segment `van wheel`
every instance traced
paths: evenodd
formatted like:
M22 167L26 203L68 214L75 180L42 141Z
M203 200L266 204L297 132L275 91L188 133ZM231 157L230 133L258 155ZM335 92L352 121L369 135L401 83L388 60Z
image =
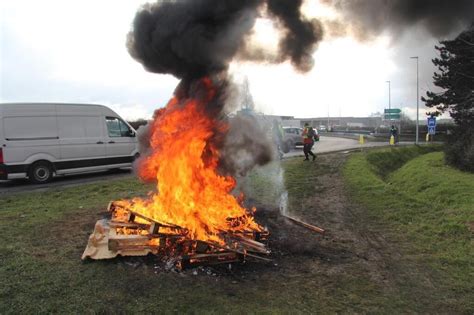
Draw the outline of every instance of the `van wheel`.
M52 179L53 175L53 171L50 163L45 161L38 161L40 162L36 162L31 165L28 171L29 180L33 183L37 184L41 184L49 182Z

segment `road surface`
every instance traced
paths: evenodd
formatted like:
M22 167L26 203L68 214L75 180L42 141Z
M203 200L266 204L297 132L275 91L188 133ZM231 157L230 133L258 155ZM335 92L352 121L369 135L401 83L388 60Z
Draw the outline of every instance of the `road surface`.
M320 141L315 143L313 147L313 152L317 154L320 153L326 153L340 151L372 147L383 146L387 146L389 142L367 142L362 145L356 140L345 138L336 137L320 136ZM299 156L303 156L303 146L297 146L295 150L293 150L286 154L284 154L284 158ZM410 144L408 143L400 143L403 144Z
M20 192L41 191L45 191L52 188L63 187L69 187L89 183L109 180L116 178L132 176L131 168L123 169L106 172L98 172L56 177L49 183L45 184L30 184L27 179L15 180L8 180L6 181L0 180L0 196L7 194L11 194Z
M31 184L26 180L20 180L0 181L0 196L11 193L47 190L51 188L73 186L88 183L108 180L121 177L134 176L130 169L126 169L113 172L101 172L69 176L55 177L51 183L40 185L35 185ZM317 142L313 148L313 152L317 153L325 153L337 151L341 151L361 148L388 145L384 142L371 142L361 145L356 140L344 138L320 136L320 142ZM302 146L297 146L297 148L284 155L284 158L287 158L299 156L303 157L303 151Z

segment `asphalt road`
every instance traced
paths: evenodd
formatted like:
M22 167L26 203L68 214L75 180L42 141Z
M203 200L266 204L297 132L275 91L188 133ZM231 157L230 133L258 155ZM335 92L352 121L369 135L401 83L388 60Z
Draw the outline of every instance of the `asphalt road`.
M53 188L74 186L89 183L108 180L121 177L133 176L131 169L124 169L111 172L101 172L57 177L53 179L53 181L47 184L39 185L30 184L27 180L18 180L0 181L0 195L10 194L22 192L37 191L44 191ZM320 136L320 141L315 144L313 150L316 154L321 153L349 150L367 147L382 146L388 145L384 142L371 142L361 145L355 140L344 138ZM296 146L298 147L283 156L286 158L299 156L303 157L302 146Z
M11 194L23 192L44 191L59 187L69 187L89 183L103 181L123 177L133 176L131 168L126 168L124 169L102 172L87 173L74 175L55 177L50 183L38 185L29 183L27 179L8 180L6 181L0 180L0 196L7 194Z
M362 145L356 140L345 138L322 136L320 136L320 141L315 143L312 150L315 154L325 153L365 148L383 146L387 146L389 142L367 142ZM303 157L303 146L297 146L296 149L291 151L283 156L285 158L299 156ZM401 145L408 144L410 143L401 143Z

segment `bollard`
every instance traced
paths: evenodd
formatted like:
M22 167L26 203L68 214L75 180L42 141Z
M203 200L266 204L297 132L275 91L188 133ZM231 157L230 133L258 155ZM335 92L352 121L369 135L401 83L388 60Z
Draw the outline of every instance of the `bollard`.
M394 145L395 143L395 139L393 135L391 135L389 143L390 145Z
M359 144L364 144L365 140L364 141L364 136L361 134L359 137Z
M428 132L426 135L426 142L429 142L430 138L430 136Z

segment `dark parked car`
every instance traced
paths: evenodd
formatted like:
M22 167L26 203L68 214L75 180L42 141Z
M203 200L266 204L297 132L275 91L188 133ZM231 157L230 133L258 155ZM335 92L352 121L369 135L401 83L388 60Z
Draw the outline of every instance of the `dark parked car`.
M303 129L298 127L283 127L284 133L283 143L282 148L283 153L287 153L297 145L302 145L303 143L302 133Z
M303 134L303 129L298 127L283 127L284 133L284 137L283 141L282 150L284 153L288 153L291 149L294 149L296 145L303 145L303 139L302 132ZM316 128L314 128L314 129L317 135L319 133L318 132Z

